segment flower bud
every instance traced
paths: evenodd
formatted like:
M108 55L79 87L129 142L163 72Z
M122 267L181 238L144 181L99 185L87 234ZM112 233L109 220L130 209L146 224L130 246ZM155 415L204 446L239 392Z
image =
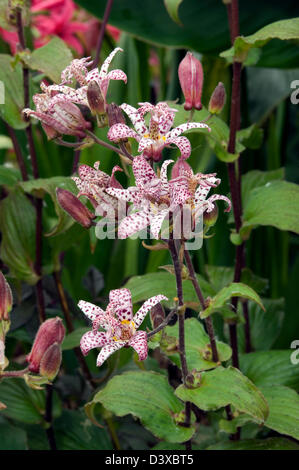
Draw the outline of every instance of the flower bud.
M29 370L32 372L39 373L40 368L42 359L49 347L53 345L54 343L61 344L64 338L65 334L65 329L63 325L62 321L59 317L55 317L45 321L40 327L37 333L30 353L26 358L29 365Z
M225 88L222 82L219 82L212 94L210 99L208 108L210 113L213 114L219 114L222 110L225 104L226 100L226 93Z
M0 274L0 320L9 321L9 313L12 307L13 298L12 297L12 293L10 287L1 271Z
M165 319L165 313L163 308L161 304L159 303L158 303L151 309L150 314L150 318L152 325L153 329L157 328Z
M91 128L91 123L85 120L83 116L79 107L72 103L64 101L65 102L60 102L53 105L54 114L53 127L55 130L62 134L71 135L75 135L79 137L85 137L85 129Z
M116 124L126 124L126 121L122 112L121 108L117 105L114 103L112 103L107 106L107 110L109 127L111 127Z
M96 216L73 194L69 191L61 188L57 188L56 191L57 199L60 206L77 222L81 225L86 228L90 228L92 225L92 221Z
M201 99L203 83L203 71L202 66L199 60L194 57L189 51L179 65L178 71L179 79L181 86L185 99L184 110L190 110L193 108L199 110L202 108Z
M61 364L62 358L61 348L58 343L54 343L47 349L42 358L40 362L40 366L39 373L41 376L45 377L51 381L55 378L59 370Z
M88 84L87 93L87 98L90 109L93 115L94 114L105 114L105 101L100 88L97 82L96 81L92 81Z
M218 208L216 204L214 204L214 207L211 212L209 212L205 211L203 215L203 221L205 225L209 227L214 226L217 221L218 217Z

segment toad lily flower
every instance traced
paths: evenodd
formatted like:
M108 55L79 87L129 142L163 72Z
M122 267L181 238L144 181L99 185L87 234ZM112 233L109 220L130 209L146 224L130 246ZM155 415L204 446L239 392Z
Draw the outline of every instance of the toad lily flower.
M138 151L143 153L145 157L158 161L161 159L163 147L174 144L180 149L182 157L186 159L191 155L191 146L189 141L186 137L182 137L181 134L191 129L200 128L207 128L210 132L210 128L206 124L193 122L182 124L171 130L173 123L176 110L169 107L166 102L161 102L154 106L149 103L138 103L142 106L138 109L123 103L120 107L126 112L135 127L135 131L124 124L116 124L111 127L108 133L108 138L112 141L118 142L119 140L130 137L136 139L139 143ZM148 128L145 123L144 116L147 112L151 114Z
M98 109L99 103L102 103L101 113L105 113L107 104L106 101L106 97L110 80L121 80L127 83L127 76L122 70L116 69L110 72L107 71L113 58L118 51L123 51L119 47L114 49L106 59L99 70L97 67L88 72L88 68L92 63L90 57L73 60L69 66L64 69L61 75L62 84L58 85L50 85L48 88L49 92L53 93L54 92L59 93L52 100L52 105L55 104L56 100L63 100L65 101L83 105L93 108L92 103L96 101ZM73 83L74 79L80 84L80 88L76 89L66 85ZM92 97L91 104L89 101L90 95ZM99 96L94 96L96 92Z
M131 293L127 288L110 291L109 299L109 303L105 311L93 304L81 300L78 305L79 307L92 322L93 329L85 333L81 339L80 346L83 354L86 356L91 349L101 347L101 351L98 356L97 361L97 366L101 366L106 359L112 354L123 347L131 346L138 354L140 361L146 359L148 354L147 335L145 331L137 331L149 310L163 300L169 300L163 295L158 295L151 298L146 301L134 316L132 304ZM106 331L98 331L99 326Z
M227 210L230 210L230 200L224 196L215 194L208 199L206 199L211 188L219 185L221 181L212 174L205 175L200 173L194 175L192 169L182 157L174 166L172 173L172 179L168 182L167 175L167 167L174 160L167 160L162 164L160 175L156 175L154 171L142 155L134 158L132 167L136 183L136 187L130 187L127 189L109 188L105 189L107 193L119 199L133 203L132 212L120 221L118 228L118 234L119 238L127 238L150 225L151 232L154 238L158 239L163 222L168 215L172 212L186 204L190 206L193 221L205 211L210 212L214 207L213 201L221 199L226 201L229 206Z
M36 94L33 97L34 104L36 105L36 111L27 108L23 109L23 114L27 117L32 116L41 121L43 128L47 135L48 139L52 139L64 134L67 135L72 135L80 137L85 137L85 129L91 128L91 124L85 120L79 108L74 104L61 99L61 95L52 96L48 89L46 93ZM45 84L40 86L45 90Z

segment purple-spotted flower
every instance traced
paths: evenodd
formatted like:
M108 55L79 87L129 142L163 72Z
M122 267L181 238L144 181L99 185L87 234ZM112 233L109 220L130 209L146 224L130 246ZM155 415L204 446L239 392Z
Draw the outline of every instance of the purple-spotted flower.
M123 347L127 347L131 346L137 353L140 361L146 359L148 353L147 334L144 330L137 331L139 327L142 323L147 313L156 305L163 300L169 300L163 295L157 295L147 300L133 317L131 293L128 289L124 288L110 291L109 298L109 303L105 311L93 304L81 300L77 305L92 322L92 330L85 333L81 339L80 347L83 354L87 355L90 350L94 348L102 348L97 359L97 366L101 366L106 359L112 354ZM99 326L106 331L98 331Z
M28 108L23 109L23 114L27 117L32 116L41 121L43 128L47 135L48 139L52 139L62 135L72 135L80 137L85 137L85 130L91 127L91 124L85 120L79 108L71 102L68 102L63 99L61 95L56 92L52 92L42 83L41 87L46 93L36 94L33 97L33 101L36 107L35 111Z
M216 194L207 199L207 196L211 188L219 185L221 180L215 177L215 174L209 174L205 175L201 173L194 174L191 168L183 158L180 158L173 167L171 181L167 177L167 167L174 160L167 160L163 162L159 176L156 174L150 165L142 155L134 158L132 167L136 182L136 186L127 189L111 188L106 188L107 193L119 199L132 203L132 209L131 213L120 221L118 228L118 234L119 238L126 238L149 226L152 234L155 239L159 239L159 235L164 220L172 212L186 204L189 205L193 222L205 211L209 212L213 210L214 206L214 201L220 199L226 201L228 205L227 211L230 210L230 202L228 198L224 196Z
M136 139L139 144L138 148L138 152L142 152L145 157L158 161L161 159L163 148L171 144L175 144L180 149L181 155L185 159L189 157L191 153L191 146L189 140L181 134L191 129L202 128L210 129L207 124L193 122L182 124L172 130L176 109L170 108L166 102L161 102L156 105L148 103L138 103L142 106L137 109L125 103L120 106L128 115L134 126L135 130L122 123L113 125L109 130L107 135L110 140L116 142L129 137ZM146 125L144 118L146 113L150 113L150 117L149 126Z
M49 93L57 93L52 99L52 106L57 101L62 100L66 102L74 103L91 107L92 113L96 101L96 111L105 112L107 106L106 97L110 80L121 80L127 83L127 76L122 70L116 69L108 72L109 66L113 58L118 51L123 51L118 47L113 50L103 63L99 71L97 67L88 72L88 68L92 63L89 58L77 59L73 60L69 66L61 74L62 83L59 85L51 85L47 87ZM76 89L67 85L72 84L76 80L81 86ZM98 109L100 103L102 103L102 109ZM93 96L98 91L99 96Z

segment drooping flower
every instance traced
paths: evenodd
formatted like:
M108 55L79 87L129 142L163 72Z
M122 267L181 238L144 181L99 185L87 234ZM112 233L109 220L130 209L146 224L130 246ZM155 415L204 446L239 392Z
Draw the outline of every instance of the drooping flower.
M144 330L137 331L149 310L163 300L169 300L163 295L157 295L147 300L133 317L131 293L128 289L124 288L110 291L109 298L109 303L105 311L93 304L81 300L77 305L92 322L92 330L85 333L81 339L80 346L83 354L87 355L90 350L94 348L102 348L97 359L97 366L101 366L110 355L123 347L131 346L138 354L140 361L146 359L148 353L147 338L147 334ZM106 331L98 331L99 326Z
M139 142L138 151L143 153L145 157L158 161L161 159L163 148L171 144L175 144L180 149L182 157L186 159L191 155L191 146L189 140L185 137L181 136L181 134L191 129L198 128L205 128L211 130L207 124L193 122L182 124L171 130L173 125L176 109L170 108L166 102L161 102L156 105L148 103L139 103L141 107L137 109L125 103L119 106L126 112L136 129L134 130L124 124L115 124L109 130L107 135L110 140L117 142L122 139L130 137L135 139ZM150 113L150 119L148 128L145 122L144 117L146 113Z
M199 110L202 108L201 99L203 83L203 71L202 66L199 60L194 57L191 52L187 52L186 56L181 62L179 66L178 71L179 79L183 93L185 98L185 102L184 106L185 110L190 110L193 108Z
M27 117L32 116L41 121L43 128L47 135L48 139L52 139L62 135L72 135L80 137L85 137L85 130L91 127L91 123L85 120L79 108L71 102L67 102L58 95L52 95L51 91L47 89L48 87L41 85L42 89L46 91L45 93L37 94L33 95L33 101L36 107L35 111L28 108L23 109L23 114Z
M227 202L228 206L227 212L230 208L230 202L228 198L224 196L216 194L207 199L207 196L211 188L219 185L221 180L215 177L215 174L194 174L191 168L183 158L180 158L174 166L172 173L172 179L168 182L167 173L167 167L174 160L167 160L163 162L159 177L154 171L145 158L141 155L134 158L132 167L135 178L136 186L125 189L113 188L109 187L105 189L107 193L119 199L132 203L132 209L131 213L120 221L118 228L118 234L119 238L127 238L145 228L149 225L152 234L155 239L159 239L159 234L164 220L169 214L185 204L189 205L192 218L194 222L205 211L210 212L214 207L214 200L223 200Z
M56 95L52 97L51 104L54 105L56 100L74 103L90 107L89 98L90 94L88 91L92 90L92 95L98 90L99 96L95 97L93 96L93 101L101 102L102 104L101 112L105 112L107 106L106 97L110 80L121 80L127 83L127 76L122 70L116 69L109 72L108 71L109 66L113 58L118 51L122 51L122 49L118 47L113 50L103 63L99 71L98 67L97 67L88 72L88 68L92 63L89 57L78 59L74 59L69 66L62 71L61 78L61 84L57 85L51 85L47 87L48 94ZM76 89L68 85L73 83L75 81L79 82L80 87Z

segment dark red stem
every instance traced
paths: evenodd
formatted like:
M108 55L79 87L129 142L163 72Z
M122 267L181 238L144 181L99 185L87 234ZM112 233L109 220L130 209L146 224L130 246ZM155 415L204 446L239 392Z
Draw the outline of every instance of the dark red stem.
M106 7L101 25L101 27L98 39L95 58L92 66L93 68L97 67L97 66L99 62L102 45L106 28L109 18L113 2L113 0L108 0L106 6Z

